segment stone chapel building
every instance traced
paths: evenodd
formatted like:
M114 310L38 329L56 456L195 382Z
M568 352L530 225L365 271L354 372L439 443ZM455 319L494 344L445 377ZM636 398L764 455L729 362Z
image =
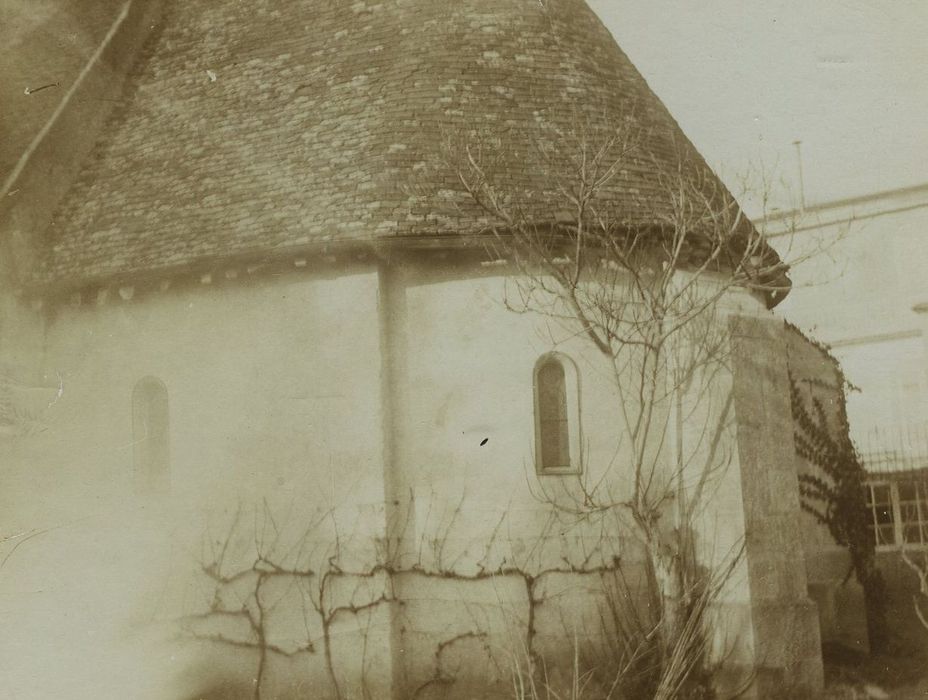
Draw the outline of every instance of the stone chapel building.
M531 483L551 486L585 467L584 456L615 455L616 400L597 355L582 338L554 339L536 316L514 314L501 303L515 270L489 250L482 213L453 194L459 183L438 157L454 127L487 126L518 135L541 118L564 129L581 122L606 131L630 119L646 125L647 151L669 168L686 137L583 0L360 0L149 1L127 3L105 44L4 191L0 220L4 258L1 351L8 375L9 424L3 439L5 529L37 534L10 559L2 575L8 627L0 657L20 660L4 681L22 697L236 697L226 684L263 675L267 697L297 697L334 680L344 697L361 697L361 676L379 698L433 682L445 693L452 656L471 679L493 675L481 651L508 632L485 610L524 594L524 584L478 576L488 567L504 570L513 554L472 554L498 536L502 516L512 552L531 553L541 537L556 562L581 561L592 533L551 532ZM775 697L787 681L810 693L823 682L815 607L807 595L789 405L786 336L770 309L780 299L743 290L725 303L751 329L738 339L723 386L733 395L732 461L710 511L720 544L745 541L743 566L718 618L737 650L726 663L752 670L756 697ZM307 526L311 511L354 559L382 556L398 526L420 544L454 530L445 556L460 562L475 585L438 578L400 582L403 606L383 606L383 571L373 569L330 594L334 611L310 632L297 583L273 593L284 632L265 638L273 566L263 558L237 578L223 536L244 521L258 549ZM543 584L562 597L532 613L530 631L546 659L571 657L563 639L594 634L595 619L570 575ZM640 220L664 195L646 163L610 184L611 205ZM176 646L156 646L145 626L170 614L228 617ZM516 150L497 161L499 176L519 191L543 193L549 177ZM633 557L625 533L609 530L603 561ZM208 586L268 585L256 599L240 591L237 606ZM272 650L257 673L253 641L259 629ZM558 215L536 196L527 215L548 222ZM209 580L189 583L198 563ZM259 504L236 521L242 502Z

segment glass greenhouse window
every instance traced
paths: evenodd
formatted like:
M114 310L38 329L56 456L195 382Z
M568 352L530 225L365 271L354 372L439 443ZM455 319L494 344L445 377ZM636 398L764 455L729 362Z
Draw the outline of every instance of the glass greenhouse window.
M870 528L877 546L928 545L928 484L912 479L898 479L869 483L867 489L867 506L871 516Z

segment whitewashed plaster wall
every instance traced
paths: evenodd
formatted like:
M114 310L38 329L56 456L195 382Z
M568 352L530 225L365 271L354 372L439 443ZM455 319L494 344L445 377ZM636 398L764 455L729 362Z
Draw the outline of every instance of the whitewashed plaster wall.
M6 627L0 685L10 697L171 697L170 683L206 663L249 676L255 663L245 654L148 644L146 625L210 606L208 583L193 580L207 545L221 546L234 509L266 500L281 529L303 529L308 516L317 517L320 508L334 508L343 537L368 548L359 558L373 559L374 543L385 536L377 270L357 268L335 278L302 273L275 279L156 293L124 301L114 294L105 304L57 308L48 320L44 340L44 370L60 388L38 434L4 443L5 485L2 494L5 526L11 533L45 533L22 546L8 562L0 583ZM133 465L132 389L145 376L158 377L168 389L170 417L170 494L138 494ZM384 611L372 634L389 635L389 617ZM54 663L57 673L43 672Z

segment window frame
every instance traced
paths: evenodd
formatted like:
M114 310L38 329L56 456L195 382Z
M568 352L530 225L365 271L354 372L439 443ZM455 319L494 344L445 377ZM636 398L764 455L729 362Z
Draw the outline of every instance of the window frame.
M876 551L894 551L900 548L928 548L928 483L920 479L892 478L879 478L867 481L867 504L871 517L870 529L874 537ZM876 519L873 496L874 489L880 487L888 487L892 519L893 542L885 543L877 540L877 529L879 525ZM915 489L916 501L906 501L906 504L916 503L916 521L904 521L902 503L899 491L899 486L910 482ZM914 525L918 528L920 542L905 542L905 530L907 525Z
M536 473L541 476L578 475L582 473L583 460L582 449L582 431L580 393L580 377L575 362L568 356L559 352L549 352L539 357L534 366L532 379L534 403L535 451L534 457ZM542 368L551 362L557 362L563 370L567 413L567 441L569 464L550 467L543 467L542 437L539 374Z

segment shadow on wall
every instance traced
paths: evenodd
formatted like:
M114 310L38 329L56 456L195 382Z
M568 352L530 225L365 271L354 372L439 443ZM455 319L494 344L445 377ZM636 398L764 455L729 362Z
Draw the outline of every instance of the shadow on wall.
M893 638L908 650L928 654L928 630L920 622L914 608L915 602L919 597L919 583L916 576L903 561L900 554L895 551L879 551L876 557L877 565L883 576L885 583L887 626Z

